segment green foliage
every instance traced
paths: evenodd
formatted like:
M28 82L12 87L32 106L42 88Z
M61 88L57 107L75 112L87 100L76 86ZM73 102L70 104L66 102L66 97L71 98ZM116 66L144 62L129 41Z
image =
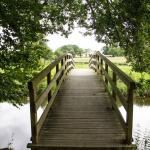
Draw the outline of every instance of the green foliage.
M114 44L121 47L125 51L125 55L127 56L128 61L130 61L135 71L144 72L150 72L150 35L150 0L137 0L133 1L127 0L105 0L101 1L93 0L86 0L84 1L78 0L71 3L76 7L77 24L82 27L84 27L88 30L85 33L85 35L91 34L95 34L97 41L103 42L110 45ZM68 7L72 14L69 16L73 15L74 10L72 7Z
M84 51L84 50L76 45L72 45L68 44L70 45L65 45L59 48L55 51L56 56L63 55L61 54L67 53L71 53L74 57L76 55L81 56Z
M124 52L121 48L112 46L106 46L104 47L103 48L103 54L106 55L112 55L113 57L116 56L124 56Z
M140 97L150 96L150 79L148 80L147 80L142 77L141 77L137 83L136 82L137 92Z
M117 1L119 0L105 0L101 1L93 0L74 0L70 1L66 0L49 0L1 0L0 3L0 62L0 101L4 101L6 100L14 104L21 103L21 99L26 93L26 83L31 77L34 74L39 70L41 66L39 62L41 58L47 59L51 57L51 51L50 54L44 43L44 38L46 34L60 33L66 36L70 33L76 25L87 28L85 35L91 34L95 34L97 40L110 45L114 44L124 49L126 57L131 63L134 70L141 72L150 72L150 24L150 0L137 0L133 1L125 0ZM75 48L70 50L73 55L81 55L81 49ZM48 51L49 55L45 55Z
M33 75L39 71L42 66L40 63L40 59L46 59L51 58L51 50L47 48L44 42L44 33L46 33L51 26L46 25L46 20L44 16L46 7L45 5L36 1L28 0L1 0L0 3L0 43L0 61L1 59L0 68L0 102L6 101L12 103L13 105L22 104L23 100L27 95L27 82Z
M13 51L9 51L6 56L1 58L2 62L0 68L1 66L0 75L0 101L7 101L13 103L14 105L23 103L22 102L22 100L26 95L27 97L27 83L30 78L36 73L38 72L43 65L42 63L41 65L40 59L48 59L48 56L50 60L51 58L51 54L52 52L46 47L44 43L35 43L25 49L19 50L15 52Z
M141 73L133 71L130 66L124 65L119 65L118 67L131 77L136 83L136 88L137 86L136 91L136 95L140 97L149 97L150 95L150 75L147 73ZM118 85L122 88L122 84Z

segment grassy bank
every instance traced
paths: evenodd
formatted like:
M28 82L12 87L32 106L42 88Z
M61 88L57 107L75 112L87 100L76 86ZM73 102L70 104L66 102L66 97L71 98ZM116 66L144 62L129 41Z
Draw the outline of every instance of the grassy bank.
M131 66L129 65L131 64L126 63L126 58L124 57L108 57L108 59L112 61L115 64L123 71L129 76L136 82L137 89L136 90L136 97L146 97L146 99L149 99L150 97L150 74L146 73L142 73L142 74L138 72L133 71ZM76 68L88 68L88 63L90 58L74 58L75 62ZM123 92L125 92L127 89L127 87L119 80L117 83L118 88Z
M133 71L131 66L129 65L131 64L126 63L126 61L125 57L108 57L108 59L112 61L114 63L123 71L129 76L136 82L136 88L137 86L136 92L136 96L150 98L150 74L144 72L142 73L137 72ZM118 83L120 84L118 85L120 89L122 89L123 92L125 87L122 83Z

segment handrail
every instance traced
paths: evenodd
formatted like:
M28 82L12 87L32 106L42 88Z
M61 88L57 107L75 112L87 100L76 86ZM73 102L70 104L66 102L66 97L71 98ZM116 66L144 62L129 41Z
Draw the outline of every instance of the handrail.
M64 54L55 60L48 66L34 77L28 82L29 95L30 99L30 107L31 125L32 139L32 143L35 144L38 142L38 137L40 130L47 115L53 103L61 85L67 73L73 68L74 68L74 63L73 58L71 54ZM43 78L47 78L47 86L45 90L40 94L42 95L37 95L36 90L37 86ZM41 116L39 120L37 120L37 112L38 108L42 105L43 101L44 103L47 97L48 101L48 103ZM55 67L56 69L56 73L52 79L51 77L51 72ZM56 88L54 92L52 94L52 88L55 84L56 82ZM61 68L60 66L61 63Z
M94 53L96 54L91 55L91 57L89 63L90 68L94 69L98 74L100 74L104 82L106 89L107 90L112 103L113 108L114 108L117 113L121 123L125 131L126 135L126 142L127 144L131 144L132 142L132 133L133 115L133 93L135 88L135 82L127 75L115 65L112 62L99 52ZM126 99L117 86L117 81L118 77L127 87L127 97ZM126 112L126 120L124 120L124 119L118 108L116 102L117 98L118 96L118 98L122 104ZM112 76L111 78L108 72L108 71L109 67L112 71ZM110 84L111 88L111 93L108 88L108 83ZM104 75L104 80L103 78Z

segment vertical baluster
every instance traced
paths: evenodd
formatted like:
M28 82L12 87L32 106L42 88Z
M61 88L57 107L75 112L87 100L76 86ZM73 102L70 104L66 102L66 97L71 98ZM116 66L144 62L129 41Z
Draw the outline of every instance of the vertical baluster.
M101 70L100 68L100 74L103 75L103 69L102 71L103 65L103 61L101 57L101 68L100 66Z
M36 144L38 142L38 138L36 125L37 121L37 115L35 102L36 100L36 91L34 87L32 82L28 82L29 95L30 99L30 110L31 124L32 139L32 143Z
M67 65L66 60L67 62L67 56L65 56L65 71L67 67Z
M95 53L94 58L95 61L94 62L95 69L94 69L96 73L97 71L97 55Z
M47 75L47 85L49 85L51 81L51 69L50 71ZM48 103L50 101L51 97L51 89L48 94Z
M108 66L106 62L105 63L105 70L108 75ZM108 81L105 75L105 82L108 87Z
M64 58L62 58L61 63L61 69L63 67L64 63ZM61 77L62 77L64 73L64 69L62 69L62 72Z
M99 74L99 55L97 55L97 74Z
M56 66L56 75L58 73L59 69L59 61L58 64ZM59 77L56 81L57 86L59 83Z
M117 82L116 73L113 71L113 82L116 86ZM116 101L116 93L114 89L114 87L112 91L112 96L115 101Z
M70 55L68 55L68 61L70 59ZM69 61L68 66L70 66L70 62Z

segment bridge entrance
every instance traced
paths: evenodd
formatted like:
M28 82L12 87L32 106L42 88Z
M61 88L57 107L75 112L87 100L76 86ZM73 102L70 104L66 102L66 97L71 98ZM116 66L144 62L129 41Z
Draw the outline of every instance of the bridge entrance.
M30 97L31 105L31 116L32 138L32 143L27 144L29 148L39 150L52 150L56 149L61 150L68 150L91 149L95 150L102 149L133 149L136 147L131 142L132 133L131 135L132 128L128 128L133 124L128 122L132 117L127 118L126 123L118 114L117 108L115 106L114 101L119 92L115 88L112 88L112 98L111 100L110 95L107 91L107 84L111 81L107 75L103 82L102 78L102 74L107 74L108 65L106 60L105 63L105 69L103 69L102 62L98 56L101 55L94 55L90 61L90 67L97 71L95 72L91 69L75 69L71 70L74 66L74 64L71 55L65 55L59 59L47 68L40 74L29 82ZM37 85L39 81L46 76L47 78L47 87L40 97L36 95L35 90ZM37 110L45 99L48 96L48 103L40 119L37 122ZM56 73L52 80L50 77L50 70L56 66ZM54 93L51 93L52 85L53 82L56 82L57 87ZM127 115L131 114L131 105L128 109L128 105L124 105L127 107ZM132 96L131 89L128 91L130 96ZM114 77L112 80L113 84L115 84ZM119 75L114 71L115 76ZM126 100L123 104L128 104Z

